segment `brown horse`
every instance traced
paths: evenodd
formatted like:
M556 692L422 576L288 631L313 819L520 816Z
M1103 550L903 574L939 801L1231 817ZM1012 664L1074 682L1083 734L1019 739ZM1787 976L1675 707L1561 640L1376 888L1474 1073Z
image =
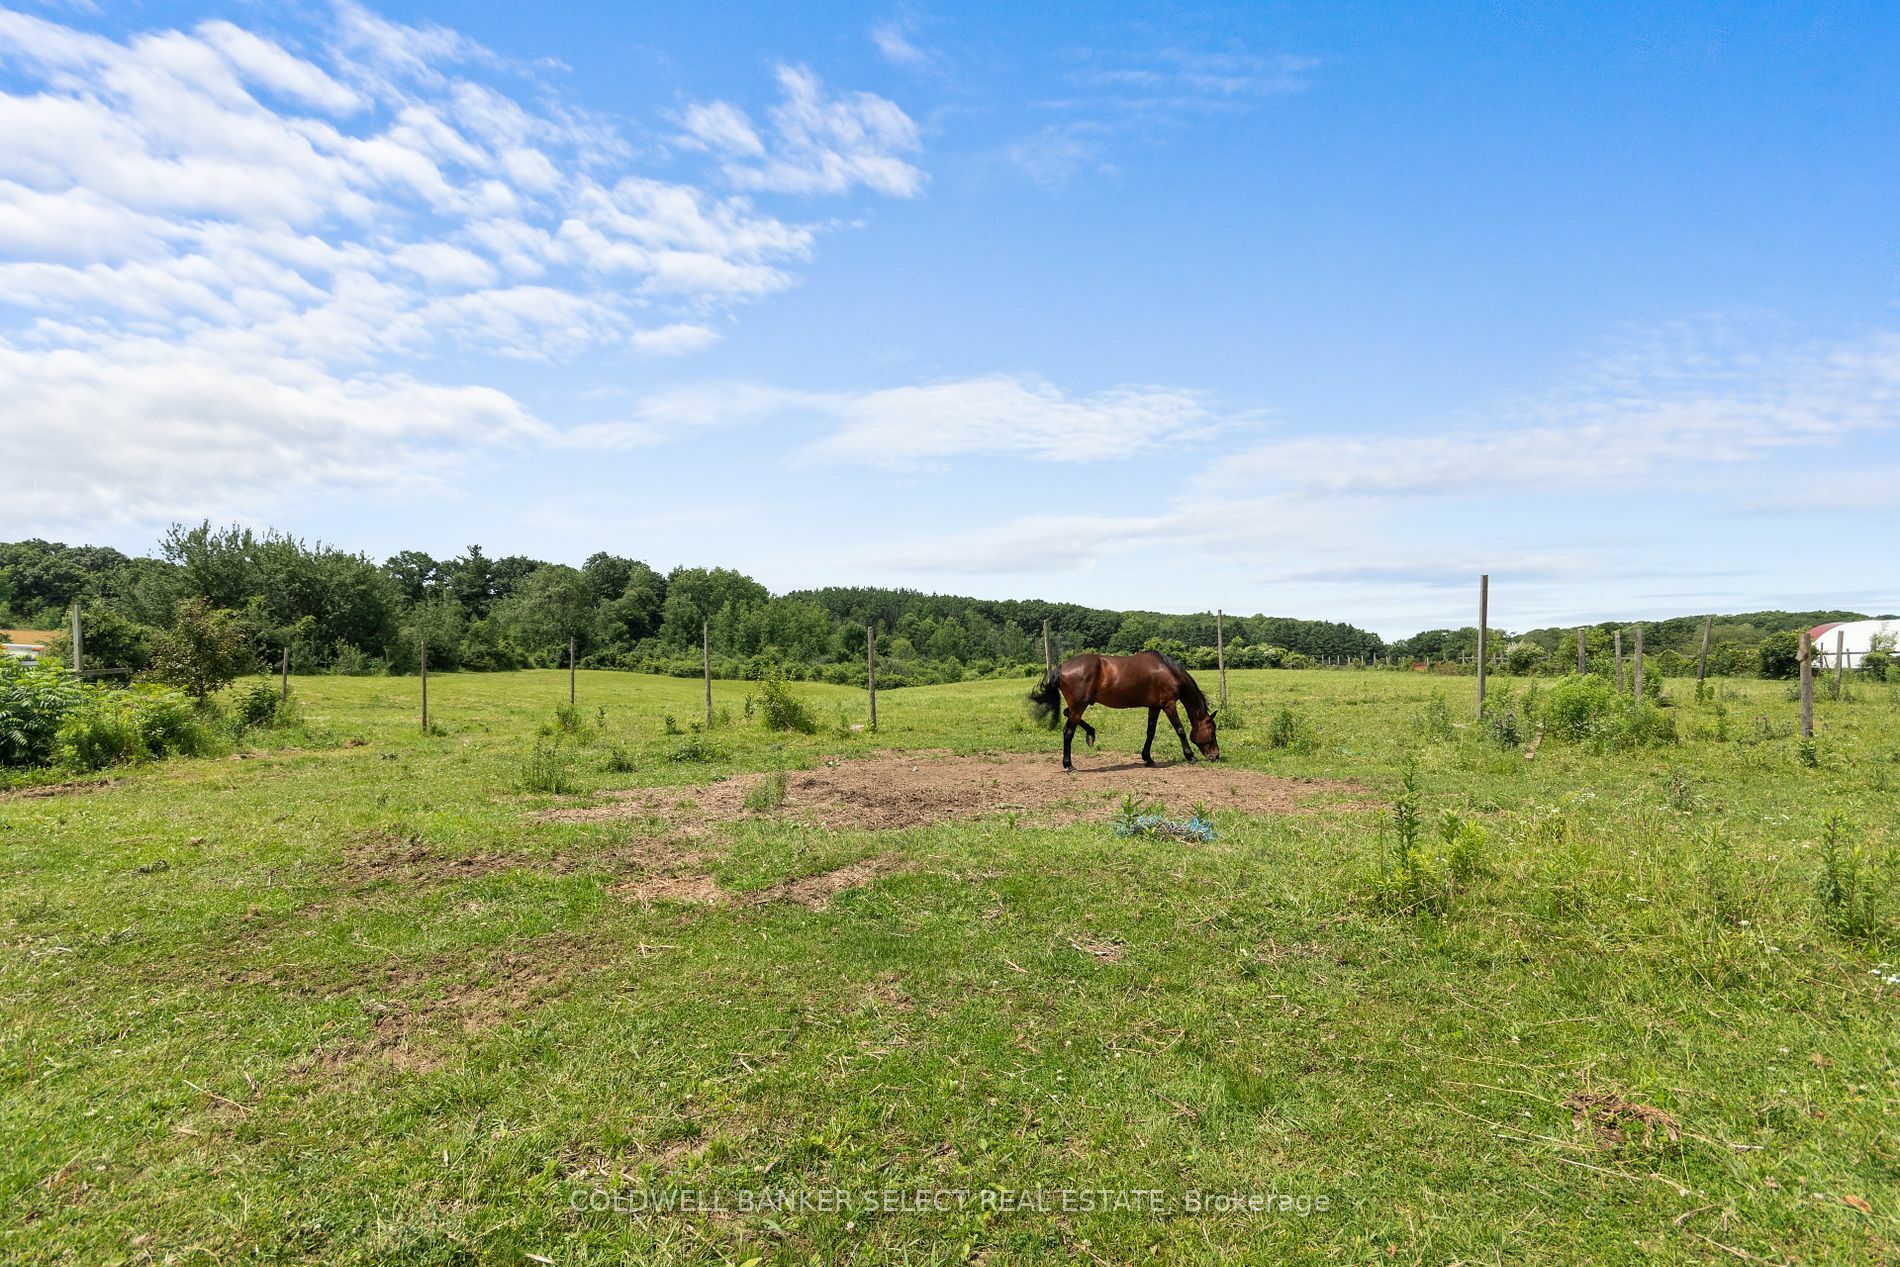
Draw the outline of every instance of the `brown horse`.
M1200 687L1179 663L1159 652L1146 651L1126 656L1079 655L1068 659L1051 671L1029 697L1037 715L1053 728L1060 703L1066 702L1062 768L1073 771L1071 752L1073 736L1079 726L1091 747L1095 741L1095 730L1081 716L1094 703L1111 708L1148 708L1147 736L1141 754L1145 764L1155 766L1151 751L1159 715L1165 711L1180 740L1185 760L1196 760L1177 710L1177 701L1187 710L1193 743L1212 761L1220 758L1214 716Z

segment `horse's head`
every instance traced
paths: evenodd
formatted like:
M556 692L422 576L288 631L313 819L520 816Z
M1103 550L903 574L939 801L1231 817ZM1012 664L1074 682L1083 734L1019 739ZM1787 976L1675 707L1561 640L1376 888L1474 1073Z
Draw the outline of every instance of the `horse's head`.
M1190 730L1190 738L1208 760L1218 760L1220 755L1215 722L1215 711L1211 710L1201 718L1193 721Z

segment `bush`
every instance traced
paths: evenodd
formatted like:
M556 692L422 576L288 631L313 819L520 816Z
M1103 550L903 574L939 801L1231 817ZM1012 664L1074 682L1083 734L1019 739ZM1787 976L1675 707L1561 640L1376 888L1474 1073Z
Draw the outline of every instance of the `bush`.
M1822 869L1817 882L1817 893L1821 903L1824 923L1842 936L1859 939L1873 938L1881 931L1885 922L1882 902L1875 876L1863 869L1865 861L1860 847L1844 846L1840 838L1842 823L1838 816L1830 816L1825 825L1821 853Z
M1400 913L1448 914L1455 899L1485 872L1486 834L1482 826L1447 810L1440 819L1436 842L1426 839L1415 770L1407 768L1389 820L1380 827L1389 842L1377 880L1377 897L1382 905Z
M371 676L381 671L381 662L373 658L360 648L346 641L340 640L336 644L330 670L333 674L347 676Z
M750 811L763 813L778 809L784 804L788 785L787 772L781 768L772 771L747 790L744 799L745 808Z
M1759 670L1762 677L1771 680L1792 678L1798 676L1800 634L1798 630L1771 634L1762 639L1758 647Z
M58 732L68 713L79 706L84 695L79 680L55 664L28 665L0 655L0 766L36 766L50 764L56 756Z
M1309 721L1302 715L1287 707L1281 707L1269 721L1266 733L1267 746L1271 749L1280 749L1300 753L1312 753L1318 746L1317 734Z
M1612 725L1620 710L1626 705L1622 695L1608 679L1600 676L1570 674L1559 680L1544 693L1540 706L1541 720L1547 734L1571 742L1584 742L1594 738Z
M240 730L275 726L285 708L279 684L266 680L253 683L238 694L233 707L234 720Z
M1449 705L1443 696L1435 693L1417 710L1412 719L1412 730L1427 741L1448 741L1454 738L1456 733Z
M198 755L212 748L211 735L191 701L177 692L154 686L139 686L120 691L89 686L82 689L79 703L67 713L57 733L57 760L66 767L86 771L173 755Z
M763 723L768 729L811 734L816 732L817 724L806 705L791 692L782 676L771 676L760 680L759 708Z
M207 598L181 600L176 609L173 627L158 635L153 648L150 676L158 681L181 688L194 697L203 700L254 666L235 611L213 607Z
M1570 674L1553 684L1538 701L1537 714L1547 734L1568 742L1589 744L1599 748L1625 748L1671 745L1680 741L1674 717L1666 708L1650 699L1647 684L1643 702L1631 700L1604 676Z
M572 762L559 740L538 738L523 764L520 776L520 783L524 791L556 794L564 794L572 789L569 777Z

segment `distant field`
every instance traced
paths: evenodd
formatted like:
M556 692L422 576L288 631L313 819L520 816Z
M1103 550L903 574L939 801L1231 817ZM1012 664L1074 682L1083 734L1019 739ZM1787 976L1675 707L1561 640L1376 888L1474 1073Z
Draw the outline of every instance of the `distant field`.
M1679 745L1599 754L1557 741L1500 743L1470 722L1472 680L1316 671L1234 673L1219 765L1140 771L1141 715L1091 712L1102 741L1063 776L1058 735L1030 727L1017 681L886 691L869 734L862 690L799 685L819 733L769 733L745 708L756 683L715 683L723 723L701 735L699 682L583 672L577 736L535 739L567 696L563 672L433 677L430 736L417 728L416 679L293 678L302 721L251 752L149 765L97 786L1 793L0 1261L620 1264L624 1262L1877 1262L1900 1253L1899 949L1893 940L1900 791L1900 694L1875 684L1817 704L1818 742L1804 754L1784 684L1722 681L1708 703L1670 681ZM1466 851L1436 915L1395 900L1393 806L1414 763L1424 848ZM1127 793L1213 822L1212 843L1114 834ZM1288 1198L1284 1209L1191 1209L1195 1193ZM1822 898L1829 816L1835 897ZM1179 757L1164 722L1155 753Z

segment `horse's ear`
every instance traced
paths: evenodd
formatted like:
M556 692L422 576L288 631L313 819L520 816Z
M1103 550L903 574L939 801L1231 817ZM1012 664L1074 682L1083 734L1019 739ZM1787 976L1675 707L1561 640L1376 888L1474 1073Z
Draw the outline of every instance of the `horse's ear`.
M1210 710L1208 716L1210 722L1214 721L1217 716L1218 710Z

